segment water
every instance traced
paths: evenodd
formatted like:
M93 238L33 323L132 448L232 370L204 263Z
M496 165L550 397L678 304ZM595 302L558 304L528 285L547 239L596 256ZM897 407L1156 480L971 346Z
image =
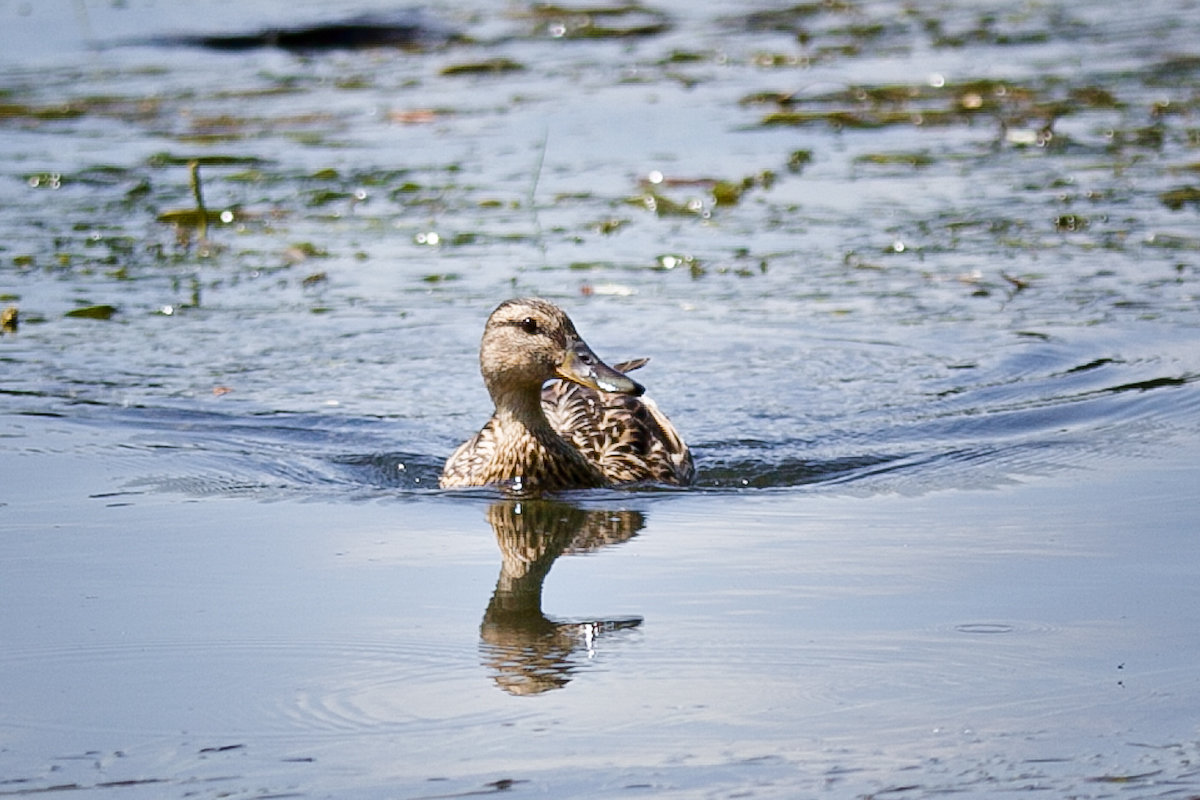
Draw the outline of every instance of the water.
M765 5L713 10L680 3L595 17L456 3L399 11L364 2L338 10L418 23L426 33L413 49L212 52L178 37L235 34L332 19L324 4L262 2L169 8L140 3L0 4L0 307L18 307L18 327L0 336L0 492L4 545L0 642L0 792L128 797L247 796L896 796L1041 791L1060 797L1175 796L1197 790L1196 502L1200 422L1197 272L1196 6L1180 0L1125 7L1014 3ZM652 357L639 377L694 447L700 480L689 492L586 492L518 506L489 491L442 493L433 488L444 457L488 416L475 354L485 315L505 296L537 293L560 301L602 358ZM205 233L179 221L195 211L188 162L195 159L211 220Z

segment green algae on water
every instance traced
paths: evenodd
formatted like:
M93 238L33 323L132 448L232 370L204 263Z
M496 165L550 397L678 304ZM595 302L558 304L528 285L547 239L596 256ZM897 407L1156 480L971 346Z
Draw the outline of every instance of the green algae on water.
M71 318L81 318L97 320L110 320L118 311L117 307L107 304L95 304L74 309L65 313L64 316Z
M1185 205L1192 205L1200 208L1200 189L1189 185L1165 191L1159 195L1160 201L1171 210L1175 211L1182 210Z
M514 60L500 57L486 60L449 65L443 68L439 73L444 76L481 75L497 75L514 72L523 71L525 66Z

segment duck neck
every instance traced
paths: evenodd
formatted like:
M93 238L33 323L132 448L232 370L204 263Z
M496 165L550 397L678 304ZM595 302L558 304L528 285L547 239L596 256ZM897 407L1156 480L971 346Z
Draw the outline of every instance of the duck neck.
M508 429L523 429L529 433L541 438L548 434L558 438L546 417L541 404L541 385L530 385L500 390L493 390L491 394L496 409L495 416L499 424Z
M542 408L540 383L526 387L518 387L491 392L496 408L491 422L498 445L493 459L503 466L496 480L502 481L520 477L526 489L557 488L573 488L604 485L605 479L599 470L550 424Z

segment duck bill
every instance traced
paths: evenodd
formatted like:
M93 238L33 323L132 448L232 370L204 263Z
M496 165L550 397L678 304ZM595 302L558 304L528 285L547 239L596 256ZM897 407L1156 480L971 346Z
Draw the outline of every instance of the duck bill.
M584 342L578 341L568 347L566 355L556 370L557 374L562 378L598 391L639 396L644 393L644 387L601 361Z

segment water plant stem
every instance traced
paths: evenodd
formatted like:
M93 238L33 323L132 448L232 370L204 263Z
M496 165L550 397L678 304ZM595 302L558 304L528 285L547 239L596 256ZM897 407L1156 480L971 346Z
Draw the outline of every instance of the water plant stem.
M199 236L201 240L207 239L207 211L203 202L201 182L199 169L200 165L197 160L190 160L189 164L190 182L193 195L196 204Z

